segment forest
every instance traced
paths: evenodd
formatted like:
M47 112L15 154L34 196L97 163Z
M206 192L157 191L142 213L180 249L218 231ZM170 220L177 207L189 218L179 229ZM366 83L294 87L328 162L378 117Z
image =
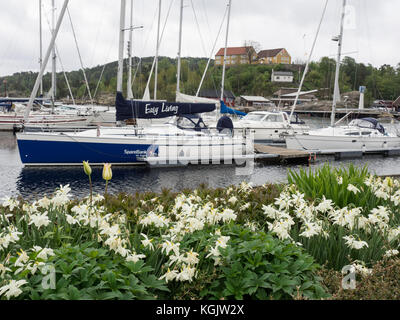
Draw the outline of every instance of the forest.
M229 67L226 71L225 89L233 92L235 96L246 95L253 95L269 97L281 87L298 87L304 67L303 65L271 65L249 64ZM341 92L357 91L360 85L366 86L366 104L370 105L375 100L395 100L400 94L400 63L395 67L388 65L377 67L357 62L354 58L346 57L341 62L340 87ZM318 61L312 62L302 90L325 89L320 91L328 94L319 98L323 99L331 99L333 89L336 63L334 59L324 57ZM107 64L85 69L92 95L97 102L103 96L114 95L116 88L117 62L112 62ZM176 60L168 57L159 57L157 99L163 99L171 101L175 100L176 81L177 75ZM207 58L183 58L181 72L181 92L186 94L195 95L207 63ZM5 87L4 80L7 80L7 92L10 97L29 96L37 76L36 72L19 72L10 76L0 77L0 97L5 95ZM133 84L132 89L135 98L142 98L154 57L141 58L135 58L133 69ZM78 70L65 73L70 84L72 93L77 101L87 100L89 96L86 87L82 70ZM214 66L212 60L201 89L208 89L221 90L222 66ZM271 74L273 69L277 71L293 71L295 76L294 83L290 84L275 83L271 82ZM57 98L62 99L70 96L63 72L57 72ZM51 83L51 76L48 72L43 78L44 92L50 91ZM154 74L150 86L150 93L153 98L154 86ZM126 90L127 73L125 71L124 80L124 90Z

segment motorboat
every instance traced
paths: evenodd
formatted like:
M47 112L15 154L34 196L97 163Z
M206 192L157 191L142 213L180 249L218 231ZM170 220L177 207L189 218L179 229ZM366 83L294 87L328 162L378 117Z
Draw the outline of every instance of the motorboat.
M243 129L249 129L254 131L254 139L256 143L285 143L285 136L289 134L293 135L302 134L308 132L310 128L304 122L299 120L297 114L293 115L294 120L290 122L289 116L286 112L278 111L255 111L249 113L242 118L233 122L236 131Z
M307 134L291 135L286 137L286 142L287 148L291 149L304 150L325 153L330 153L347 151L374 152L395 149L400 149L400 138L397 134L389 132L374 118L353 119L348 125L324 128L315 130L310 130Z

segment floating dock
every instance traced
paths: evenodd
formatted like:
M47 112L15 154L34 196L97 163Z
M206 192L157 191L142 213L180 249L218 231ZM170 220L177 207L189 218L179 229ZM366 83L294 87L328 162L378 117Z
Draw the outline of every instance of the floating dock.
M295 163L300 164L314 162L316 158L315 152L302 151L298 150L289 149L285 148L259 144L254 144L255 154L255 161L265 162L280 163L280 164Z

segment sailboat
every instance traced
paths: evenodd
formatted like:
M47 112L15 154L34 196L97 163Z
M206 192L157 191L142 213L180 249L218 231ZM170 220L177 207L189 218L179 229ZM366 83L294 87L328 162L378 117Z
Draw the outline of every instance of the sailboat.
M159 118L173 117L169 125L143 128L133 127L119 127L91 129L76 133L62 132L47 133L27 132L17 134L18 147L22 164L30 166L39 166L80 165L84 159L95 165L99 165L106 162L124 165L149 163L154 165L200 163L214 163L222 161L242 160L252 156L253 148L245 138L221 132L215 133L210 132L198 114L215 110L215 104L207 103L188 103L130 100L125 99L122 92L123 70L124 33L126 0L121 0L118 73L117 80L116 109L116 120L121 121L134 118L154 119ZM60 16L42 67L31 95L30 105L35 96L47 62L69 0L65 0Z
M351 151L368 152L376 152L400 148L400 137L393 133L389 133L375 118L365 118L352 120L348 125L341 126L337 126L344 118L335 123L336 104L340 98L339 89L339 77L343 38L345 11L347 0L343 0L340 28L340 35L332 40L338 41L338 51L336 64L335 85L331 117L331 126L315 130L311 130L307 133L301 134L290 135L286 137L286 146L290 149L304 150L323 153L330 153Z

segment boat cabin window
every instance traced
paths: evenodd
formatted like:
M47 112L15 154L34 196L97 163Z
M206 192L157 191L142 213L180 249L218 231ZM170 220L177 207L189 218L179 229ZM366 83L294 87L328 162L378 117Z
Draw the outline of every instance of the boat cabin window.
M370 131L363 131L361 134L364 136L370 135L373 133Z
M190 120L190 119L182 117L179 117L177 120L177 126L187 129L194 129L195 127L195 123Z
M282 122L281 117L280 115L276 114L271 114L266 117L264 121L269 122Z
M195 116L182 116L176 118L176 126L182 129L186 129L200 131L208 129L206 125L204 123L201 117Z
M262 114L254 113L250 113L248 114L242 118L242 120L259 121L261 121L264 117L266 115Z
M359 136L360 134L360 132L356 131L358 132L355 131L353 132L349 132L345 133L345 135L350 136Z

